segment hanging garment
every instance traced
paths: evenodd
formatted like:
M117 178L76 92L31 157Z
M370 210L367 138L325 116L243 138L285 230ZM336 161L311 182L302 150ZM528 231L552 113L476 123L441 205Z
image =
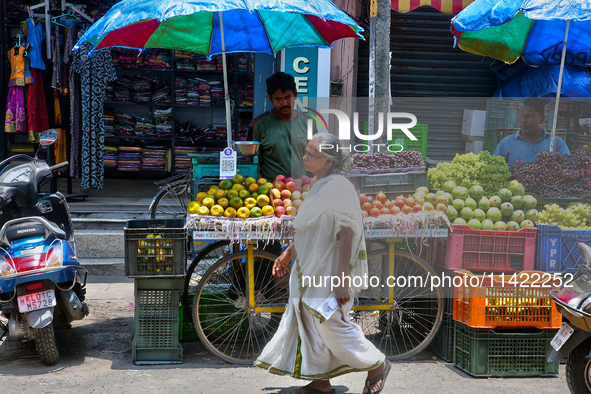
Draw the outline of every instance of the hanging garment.
M25 21L26 23L26 27L27 41L29 45L29 49L30 67L42 70L45 70L45 64L43 60L42 53L43 38L44 34L41 24L35 24L33 19L30 18Z
M9 83L9 87L16 86L25 86L25 55L26 48L24 46L20 46L17 48L13 48L9 50L8 55L11 67L11 73Z
M70 176L73 178L81 178L80 166L81 158L81 125L82 121L81 116L82 112L81 107L81 86L80 75L72 71L73 54L73 48L78 39L82 36L83 31L79 31L78 27L74 24L69 28L64 48L64 56L63 61L70 66L68 70L68 92L70 96L70 134L71 138L69 164L70 162Z
M22 132L26 132L26 119L23 87L19 86L13 86L9 88L5 114L5 132L9 133Z
M66 149L67 141L64 128L56 128L58 134L58 138L54 145L55 163L57 164L65 162L67 159ZM54 119L56 125L61 125L62 123L61 108L59 100L59 91L56 89L53 90L54 102L54 112L55 116Z
M104 92L106 84L117 79L117 75L109 49L92 52L92 56L87 56L93 48L91 42L86 42L75 52L71 70L80 74L81 80L82 112L82 145L81 166L82 172L81 189L96 188L102 191L104 184L104 164L103 160L104 144L104 132L103 109Z
M28 141L31 142L38 141L39 137L39 133L49 129L49 124L48 115L42 77L42 71L38 69L32 68L31 72L33 76L33 83L27 86L27 111Z
M55 88L60 89L61 79L61 50L60 48L61 32L58 25L55 25L52 37L53 49L53 53L52 60L53 58L52 81L52 87Z

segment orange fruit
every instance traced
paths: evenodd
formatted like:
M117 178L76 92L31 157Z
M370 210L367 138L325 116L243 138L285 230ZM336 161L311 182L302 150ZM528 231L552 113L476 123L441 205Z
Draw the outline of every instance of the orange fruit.
M217 201L218 200L226 197L226 191L221 189L220 189L216 191L214 195Z
M191 201L188 205L188 212L191 214L197 214L198 209L200 206L200 204L199 203L195 201Z
M210 212L212 216L223 216L224 212L224 208L222 206L218 205L214 205L211 209Z
M234 197L230 199L229 202L230 207L235 208L233 209L238 209L243 206L243 202L241 198L239 197Z
M263 185L259 187L258 192L259 196L262 195L268 195L268 194L270 190L266 185Z
M209 214L209 210L206 206L202 206L198 208L198 214L202 216L210 215Z
M207 193L203 192L199 192L196 197L195 201L199 203L207 196Z
M220 188L224 190L228 190L231 189L233 184L231 180L224 180L220 182Z
M270 191L273 187L273 184L270 182L266 182L265 185Z
M253 198L251 197L249 197L244 200L244 206L250 210L251 209L257 205L257 201Z
M234 190L235 190L239 191L244 189L244 186L241 184L234 184L232 188Z
M240 174L236 174L232 179L232 183L237 184L241 184L245 182L244 176Z
M268 216L276 214L273 207L269 205L266 205L262 207L262 212L264 216Z
M252 184L256 184L256 179L252 177L247 177L244 183L245 183L245 186L248 187Z
M251 193L257 192L259 188L259 185L255 183L253 183L246 187L248 187L248 191Z
M209 209L213 207L215 205L215 201L214 199L210 197L205 197L202 202L202 206L204 206Z
M224 217L229 218L235 218L237 214L236 210L234 208L230 207L229 207L225 209L224 213Z
M237 217L240 218L246 218L250 217L250 211L249 209L245 207L242 207L237 210Z
M250 210L250 217L255 218L261 217L263 214L262 209L258 207L255 207Z
M257 184L260 186L266 184L267 182L268 181L264 178L261 178L257 180Z
M222 198L217 201L218 205L222 206L225 209L229 207L229 201L226 197Z
M257 204L259 207L263 207L267 205L269 205L270 201L269 197L266 195L262 194L258 196L256 200Z
M259 195L259 193L257 192L253 192L250 197L252 197L256 199Z
M231 189L232 190L228 190L226 194L226 198L228 198L230 200L235 197L237 197L239 196L239 192L237 190Z
M250 192L248 190L244 189L239 191L239 197L243 199L243 200L249 197L250 197Z

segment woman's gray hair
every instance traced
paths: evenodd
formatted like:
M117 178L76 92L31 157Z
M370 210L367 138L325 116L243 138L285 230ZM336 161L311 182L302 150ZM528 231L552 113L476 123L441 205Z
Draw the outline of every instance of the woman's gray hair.
M349 151L341 146L339 139L331 133L319 133L313 137L318 143L319 150L322 156L333 161L332 169L335 170L349 173L351 169L351 156Z

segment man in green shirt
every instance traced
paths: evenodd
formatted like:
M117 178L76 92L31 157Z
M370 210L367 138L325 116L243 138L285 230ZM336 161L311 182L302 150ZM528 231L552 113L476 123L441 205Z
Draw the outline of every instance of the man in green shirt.
M293 109L293 99L297 98L296 86L294 77L283 72L279 72L266 79L268 97L273 105L273 109L260 115L251 122L251 127L255 127L248 139L254 141L259 141L261 145L259 151L259 174L268 181L273 182L278 174L296 179L306 174L302 159L306 152L307 141L307 116Z

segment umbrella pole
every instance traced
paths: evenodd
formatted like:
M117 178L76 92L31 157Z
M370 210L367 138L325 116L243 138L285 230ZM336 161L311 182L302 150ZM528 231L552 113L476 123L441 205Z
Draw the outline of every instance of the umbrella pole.
M218 12L220 23L221 44L222 52L223 76L224 85L225 99L226 122L227 132L227 143L229 148L233 147L232 146L232 140L231 119L230 98L228 92L228 86L227 69L225 49L225 44L223 24L223 19L222 12L220 11Z
M553 124L551 134L550 148L549 151L552 152L554 151L555 137L559 108L559 104L561 95L561 91L563 79L563 75L565 64L566 55L569 30L570 25L570 21L567 21L564 41L560 69L558 85L557 94L553 119Z

